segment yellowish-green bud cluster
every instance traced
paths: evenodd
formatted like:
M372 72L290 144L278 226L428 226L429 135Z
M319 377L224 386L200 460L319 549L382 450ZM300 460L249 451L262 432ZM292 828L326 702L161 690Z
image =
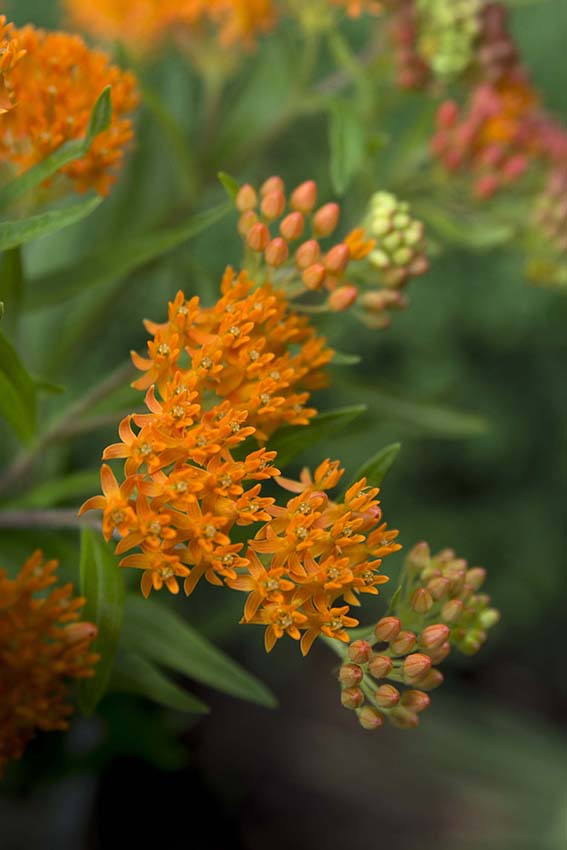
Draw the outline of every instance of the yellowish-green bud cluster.
M483 0L417 0L417 7L420 23L420 34L418 50L436 76L445 80L456 77L468 68L474 59L475 43L481 27L481 14L484 4Z
M367 217L364 226L368 236L376 240L376 245L368 257L369 264L379 271L384 284L389 287L398 288L404 285L410 277L423 274L428 268L424 235L424 227L421 222L412 217L408 203L398 200L394 194L382 191L372 196Z

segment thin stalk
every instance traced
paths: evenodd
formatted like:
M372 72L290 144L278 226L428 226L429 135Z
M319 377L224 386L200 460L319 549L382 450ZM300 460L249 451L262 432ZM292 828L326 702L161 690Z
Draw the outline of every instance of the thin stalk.
M101 522L93 518L79 519L76 510L70 509L30 510L18 510L0 511L0 529L22 529L37 528L60 529L76 529L82 524L100 530Z

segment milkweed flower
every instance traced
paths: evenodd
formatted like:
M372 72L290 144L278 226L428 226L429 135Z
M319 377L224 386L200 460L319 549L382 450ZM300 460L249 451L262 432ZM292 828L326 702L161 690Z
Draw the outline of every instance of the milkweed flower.
M490 597L479 592L487 573L480 567L469 567L466 561L447 548L433 556L427 543L419 543L411 550L406 559L399 589L391 606L391 614L380 619L365 638L350 643L338 676L341 685L343 706L356 711L360 724L367 729L381 728L386 719L400 728L415 728L419 723L419 714L430 705L429 692L443 683L443 676L436 666L446 658L453 647L468 655L476 653L486 641L488 630L499 621L499 613L490 604Z
M145 391L146 412L125 417L119 427L120 441L104 450L103 460L123 459L125 479L120 484L106 463L101 470L102 495L90 498L80 510L102 510L105 538L120 537L115 551L124 556L120 565L142 570L142 590L145 595L164 587L177 594L181 579L186 593L191 594L202 577L217 586L237 577L235 570L249 563L242 543L233 543L230 534L234 526L248 526L269 520L274 499L261 496L262 482L280 474L274 463L277 454L262 446L280 425L305 425L317 411L307 406L311 390L326 383L323 368L333 355L305 318L293 313L282 293L265 284L257 287L246 275L227 270L222 283L221 296L212 308L202 308L197 297L187 300L181 291L170 304L166 323L145 322L151 335L147 358L133 352L133 361L143 374L132 386ZM253 437L261 446L237 458L244 441Z
M6 34L8 44L4 56L18 56L18 62L10 62L10 69L4 80L4 86L14 107L5 113L0 123L0 153L4 166L19 174L44 159L66 142L84 137L93 107L102 90L111 85L113 112L110 127L96 137L85 156L64 166L61 171L81 193L93 187L100 194L108 193L122 159L124 148L132 138L133 130L129 115L137 104L136 84L133 75L109 64L107 54L89 49L80 37L61 32L47 32L29 26L19 29L9 28Z
M36 551L24 564L15 579L10 579L4 570L0 570L0 774L9 760L20 758L27 744L37 731L66 730L73 708L68 698L72 680L92 676L97 656L89 650L97 631L93 624L79 621L80 610L86 602L82 597L74 597L71 584L55 587L57 561L44 561L41 551Z
M14 35L14 28L13 24L8 23L6 17L2 15L0 18L0 114L4 114L13 108L15 104L15 95L13 89L13 84L11 78L11 73L15 67L25 54L25 50L21 46L18 40Z

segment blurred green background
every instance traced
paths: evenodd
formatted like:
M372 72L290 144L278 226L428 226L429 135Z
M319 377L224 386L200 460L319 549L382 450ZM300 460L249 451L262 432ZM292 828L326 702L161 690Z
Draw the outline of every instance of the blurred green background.
M402 440L402 452L381 493L385 516L407 546L426 538L434 549L450 545L471 562L489 568L488 590L504 616L480 655L472 659L450 658L445 680L417 732L364 733L340 706L331 657L323 645L303 661L295 646L281 646L266 658L259 629L237 628L241 596L206 587L181 606L187 618L270 684L282 703L274 712L207 694L213 713L196 724L133 699L108 697L97 720L78 720L67 738L53 734L35 742L0 802L0 846L5 850L108 848L123 841L140 848L158 840L167 848L295 848L419 850L557 850L566 846L565 685L564 645L567 363L567 297L526 284L519 251L501 249L476 255L455 247L434 259L431 273L411 286L411 309L395 316L392 328L380 334L364 330L347 317L331 329L331 343L342 351L364 355L360 366L335 368L333 388L319 397L320 408L365 402L370 412L346 433L300 461L316 463L328 454L342 458L351 470L389 441ZM64 305L28 314L21 337L27 365L66 385L66 393L46 403L46 417L145 342L142 317L163 318L166 301L179 288L211 300L224 263L240 261L232 216L188 244L121 281L110 281ZM207 168L224 167L242 181L280 172L289 186L314 176L324 197L331 198L325 119L304 117L260 151L253 145L287 88L281 64L293 57L293 43L284 38L280 47L267 42L232 85L230 109ZM25 255L30 274L56 268L106 246L111 253L122 238L186 216L190 208L179 168L162 143L162 129L149 109L141 110L138 141L115 193L87 222L31 247ZM567 123L567 66L563 60L567 23L566 0L548 0L514 10L514 29L545 102ZM174 53L148 74L191 140L197 124L199 90ZM42 461L40 472L93 469L116 429L109 426L60 446ZM57 24L57 4L40 0L15 0L0 6L15 23ZM32 541L60 559L65 576L76 574L76 535L44 532ZM2 559L13 567L29 549L31 537L4 531L0 545ZM199 209L222 200L222 191L211 182L200 188ZM388 187L386 170L376 163L381 176L365 175L365 190ZM415 95L400 101L400 118L416 107ZM230 139L252 152L244 158L231 150Z

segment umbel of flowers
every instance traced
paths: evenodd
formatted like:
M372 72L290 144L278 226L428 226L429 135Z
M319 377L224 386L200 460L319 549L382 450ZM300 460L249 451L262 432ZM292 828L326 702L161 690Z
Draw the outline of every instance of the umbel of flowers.
M92 188L100 194L106 194L111 187L125 147L132 137L133 131L129 116L138 101L134 76L111 65L106 54L89 48L79 36L58 32L47 32L29 26L19 29L6 25L5 18L0 18L1 51L0 68L0 111L4 113L0 123L0 155L6 178L25 171L48 156L66 142L84 137L94 104L104 88L111 85L113 113L110 126L95 139L85 156L64 166L62 171L75 189L82 192Z
M411 277L422 275L428 268L423 225L411 216L409 206L388 192L378 192L372 197L363 225L348 233L342 241L334 241L341 211L339 204L333 202L318 204L318 186L313 180L304 181L287 196L283 180L275 175L264 182L259 191L249 184L242 186L235 199L239 215L238 230L245 243L245 265L258 277L282 288L290 299L302 299L300 309L340 312L352 309L357 317L371 328L385 328L390 324L389 310L406 308L408 301L400 291Z
M469 567L465 559L459 558L449 548L432 557L427 543L419 543L407 556L399 589L393 598L391 615L378 620L370 635L350 643L345 661L339 672L342 705L356 711L360 724L367 729L380 728L386 719L403 729L418 726L419 714L431 704L428 692L442 683L443 676L436 666L446 658L453 647L468 655L476 653L486 641L488 630L499 621L499 612L490 606L490 596L479 592L487 573L480 567Z
M24 564L15 579L10 579L4 570L0 570L0 775L8 760L20 757L25 747L37 730L45 731L66 729L73 709L69 701L69 691L72 680L92 676L97 657L88 649L96 634L96 627L91 623L79 621L79 613L86 600L73 596L71 584L55 587L57 561L44 561L41 552L37 551Z

